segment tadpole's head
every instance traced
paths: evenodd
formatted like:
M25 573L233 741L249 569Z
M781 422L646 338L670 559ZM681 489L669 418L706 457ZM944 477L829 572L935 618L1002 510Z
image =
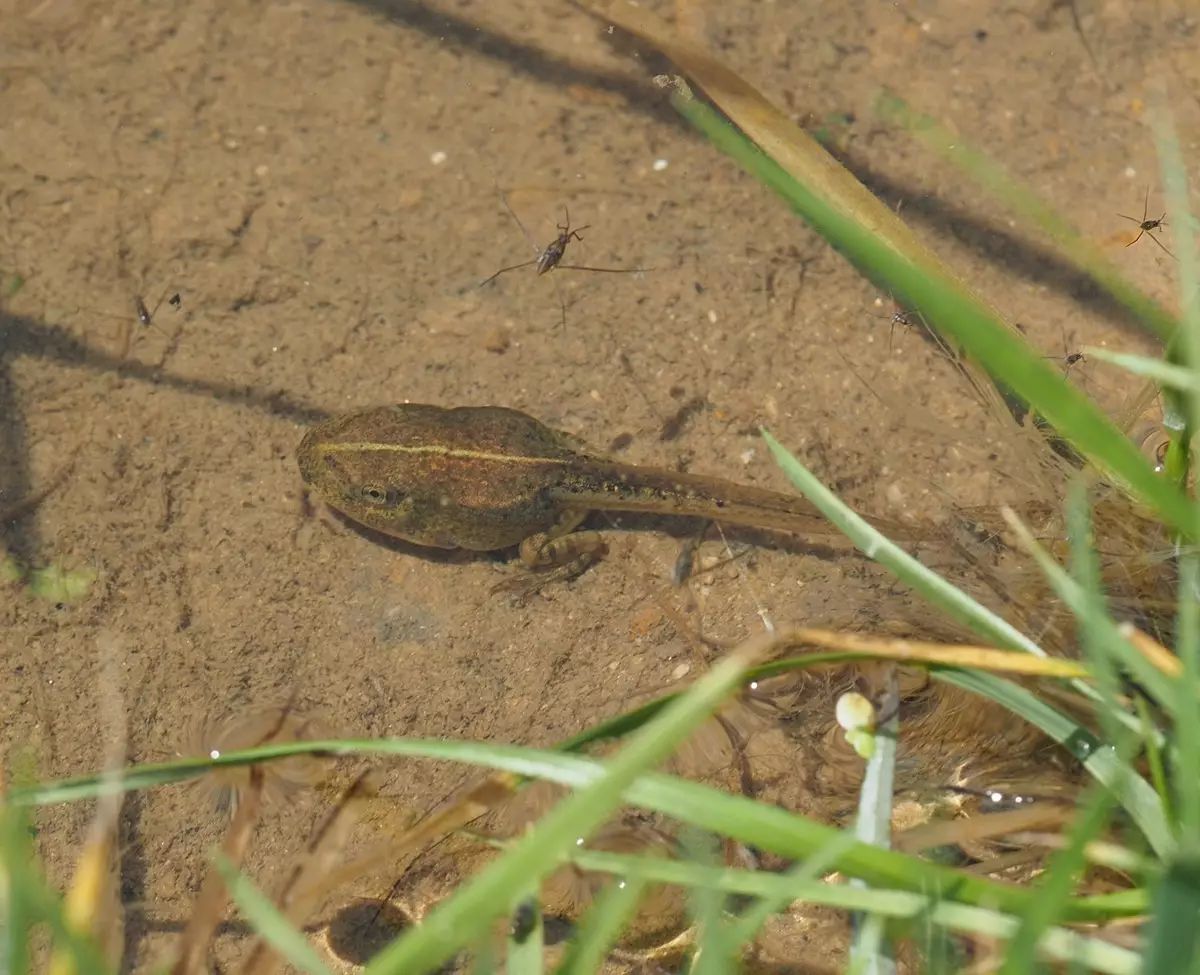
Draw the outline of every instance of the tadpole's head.
M305 435L298 448L297 457L302 478L311 491L325 503L354 521L381 532L427 546L448 547L446 542L421 513L426 507L422 499L427 492L419 472L387 435L387 425L392 413L389 407L336 417L312 427Z

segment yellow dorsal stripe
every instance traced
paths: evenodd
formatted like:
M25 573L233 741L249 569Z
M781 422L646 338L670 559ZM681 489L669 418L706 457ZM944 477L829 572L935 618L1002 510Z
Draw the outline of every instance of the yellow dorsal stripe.
M414 455L435 455L458 459L504 462L534 465L552 465L563 466L573 461L569 458L552 458L496 453L464 449L457 449L435 444L415 445L407 445L372 442L344 442L321 445L321 452L326 453L363 452L390 452Z

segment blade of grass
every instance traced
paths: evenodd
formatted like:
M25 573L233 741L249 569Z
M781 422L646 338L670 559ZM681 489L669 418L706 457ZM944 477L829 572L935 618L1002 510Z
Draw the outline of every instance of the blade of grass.
M1045 657L1047 653L1018 630L898 547L857 515L815 477L765 429L762 434L775 459L801 494L814 505L865 554L881 564L933 605L987 639L1007 647ZM1099 701L1097 693L1084 682L1076 680L1071 685L1086 697ZM1128 724L1135 726L1133 717L1125 717Z
M723 975L736 969L740 945L732 939L729 927L724 921L727 905L727 896L719 888L705 885L689 887L688 907L696 928L696 946L689 968L689 975ZM693 830L687 830L681 838L684 858L689 862L710 867L715 866L717 861L716 837Z
M1200 569L1195 551L1180 555L1178 610L1178 652L1183 672L1174 684L1179 698L1174 710L1176 774L1174 778L1181 839L1190 855L1200 849L1200 620L1197 602L1200 597ZM1173 243L1179 266L1180 301L1183 325L1180 346L1181 357L1195 375L1200 376L1200 254L1197 249L1197 223L1190 209L1186 163L1168 110L1160 101L1153 115L1156 147L1161 161L1167 207L1173 218ZM1192 434L1200 429L1200 395L1193 387L1183 396L1187 422L1180 449L1186 458Z
M1135 374L1181 391L1200 392L1200 376L1190 368L1169 363L1160 359L1127 353L1115 352L1097 347L1089 346L1081 350L1089 357L1109 362Z
M1137 449L1088 398L1074 388L939 265L917 260L916 252L888 247L878 225L869 228L846 218L847 209L838 209L817 191L801 184L770 158L761 154L739 133L696 100L676 93L671 102L689 121L763 183L783 195L823 236L855 262L856 266L887 287L907 307L919 311L923 317L986 366L1002 384L1039 412L1061 435L1188 537L1196 537L1198 529L1187 502L1173 485L1158 478ZM624 8L614 20L668 50L669 42L621 19L632 16ZM736 79L741 93L770 107L751 87ZM776 139L763 141L769 151L781 151ZM612 4L600 4L607 16L613 16ZM846 194L838 197L838 206L846 207Z
M532 893L520 900L513 913L506 944L506 975L541 975L544 969L544 927L542 913L536 897Z
M868 557L881 564L930 603L984 638L1000 646L1023 651L1042 657L1048 656L1044 650L1009 623L987 609L892 542L848 507L815 477L764 428L762 435L775 460L798 491L813 504Z
M562 801L500 859L492 863L432 911L421 926L411 929L377 955L367 967L367 975L407 972L434 967L450 958L455 950L481 936L493 918L498 904L511 903L513 894L553 868L565 852L600 825L622 801L622 796L645 770L660 763L737 686L744 671L769 644L769 638L758 638L745 644L723 660L675 702L632 737L622 750L604 766L598 778Z
M794 875L711 866L689 862L581 849L571 853L571 861L581 868L649 882L720 890L730 895L751 895L782 904L803 903L856 912L867 912L899 920L914 920L926 914L933 923L948 930L1001 939L1010 937L1018 925L1017 919L991 909L964 906L945 900L937 900L917 892L856 888L848 885L801 880ZM1132 973L1140 970L1137 954L1097 938L1090 938L1057 927L1046 931L1040 946L1048 958L1061 961L1081 958L1096 971Z
M3 939L3 956L0 960L0 969L15 975L23 975L29 970L30 954L28 939L34 924L30 892L35 881L32 875L32 850L29 817L22 808L0 803L0 906L5 916L0 928L0 935Z
M1007 945L1001 975L1020 975L1033 967L1038 942L1044 932L1057 922L1061 907L1067 900L1086 865L1085 847L1102 831L1115 803L1115 792L1097 788L1087 800L1069 835L1067 847L1053 855L1017 931ZM1081 595L1080 630L1085 652L1092 663L1110 710L1116 710L1117 677L1107 635L1113 628L1101 587L1099 563L1092 545L1092 534L1085 486L1078 481L1072 488L1068 501L1067 524L1077 585ZM1124 734L1116 721L1102 707L1101 724L1125 764L1128 760L1133 736Z
M964 142L961 136L951 133L931 117L914 111L904 100L891 92L885 92L876 100L875 111L880 117L899 125L973 178L990 193L1048 234L1074 263L1129 309L1157 335L1167 341L1174 335L1179 323L1170 313L1130 283L1099 249L1083 238L1068 221L1040 200L1032 190L1012 178L1001 165Z
M1155 853L1163 858L1175 848L1176 842L1157 793L1125 763L1121 760L1112 746L1103 743L1088 729L1051 707L1035 695L1014 683L989 675L966 671L941 671L934 674L934 678L982 695L1001 705L1038 728L1069 751L1097 781L1115 793L1122 807L1138 827Z
M588 975L601 970L602 964L622 930L632 917L646 885L641 878L626 879L621 877L608 884L592 904L581 921L562 961L555 971L557 975Z
M1200 848L1200 606L1195 595L1200 584L1200 561L1195 554L1185 554L1180 561L1177 637L1179 654L1185 670L1177 682L1178 697L1175 712L1175 731L1173 743L1177 768L1173 781L1175 803L1179 811L1179 834L1182 840L1194 848Z
M1134 702L1142 728L1140 734L1144 749L1151 782L1163 809L1165 819L1169 822L1176 822L1177 818L1174 809L1174 798L1165 768L1163 752L1165 742L1152 717L1148 703L1143 695L1135 695Z
M62 900L45 882L37 866L32 843L33 830L28 818L22 811L7 804L0 804L0 884L7 888L2 905L5 909L3 938L0 947L4 952L2 960L13 974L30 971L30 933L41 923L48 925L53 936L52 949L77 972L101 975L110 972L97 945L69 922Z
M827 872L838 856L854 842L853 834L844 831L839 838L826 848L815 853L791 868L780 878L784 885L781 892L770 895L763 894L754 904L744 910L732 927L732 936L740 943L749 943L772 914L779 913L793 901L802 899L797 891L813 888L818 877Z
M1172 862L1154 893L1152 922L1146 938L1145 961L1145 975L1175 975L1182 972L1195 973L1200 970L1200 925L1196 922L1200 914L1200 859L1192 852L1180 857Z
M902 125L936 151L957 165L989 191L1051 236L1060 248L1077 266L1134 313L1136 317L1166 343L1166 356L1173 362L1183 362L1177 343L1180 322L1149 297L1129 283L1096 246L1081 237L1067 221L1042 202L1031 190L1011 178L1000 165L964 143L961 138L947 131L933 119L915 112L895 94L886 93L877 101L876 112ZM1188 436L1184 428L1187 403L1169 386L1163 389L1164 423L1172 435L1165 466L1176 484L1186 484ZM1197 362L1194 352L1187 361Z
M1166 482L1155 483L1152 471L1107 417L1052 369L929 252L922 247L905 226L820 147L750 85L708 53L677 39L653 14L629 4L591 0L582 5L654 45L680 64L768 155L759 154L744 137L691 96L675 92L672 105L713 142L766 185L783 195L828 241L849 257L864 274L875 280L988 369L997 382L1001 396L1018 417L1020 403L1029 404L1064 437L1190 538L1199 531L1180 494ZM1041 472L1033 468L1027 475L1040 479Z
M624 800L666 814L680 821L727 836L792 859L801 859L834 846L843 832L780 809L672 777L651 773L640 776L626 791ZM472 763L532 778L541 778L575 788L594 785L601 778L601 765L582 756L511 746L441 740L385 739L290 742L225 753L208 763L214 767L247 765L300 754L401 756ZM837 855L833 867L850 876L858 876L875 885L910 890L939 890L968 903L991 904L1014 912L1025 902L1026 892L891 851L855 843ZM947 672L935 675L1006 703L1006 696L1018 702L1013 709L1035 715L1063 740L1075 730L1092 742L1088 752L1095 750L1095 739L1023 689L986 675ZM1097 919L1123 915L1137 905L1085 897L1073 903L1071 917ZM103 784L93 778L88 794L94 794ZM82 795L82 780L76 780L71 791ZM190 767L190 775L197 774L193 762L180 762ZM169 763L156 768L172 773ZM1023 705L1020 694L1032 702Z
M884 691L878 708L886 718L874 736L874 749L868 760L860 792L855 834L860 841L883 848L890 847L891 836L892 800L894 788L896 745L899 733L899 697L894 667L888 667ZM860 916L858 930L851 948L851 970L868 975L891 975L895 970L895 964L888 954L881 917L872 913ZM855 879L854 884L864 886L861 881Z
M1009 510L1002 511L1006 521L1017 535L1022 546L1034 559L1054 590L1083 626L1096 626L1097 639L1103 642L1105 655L1116 661L1139 681L1151 696L1168 712L1175 711L1176 695L1174 683L1144 656L1105 613L1098 618L1089 617L1090 607L1086 591L1043 549L1026 526ZM1114 714L1115 709L1110 706L1106 713Z
M333 975L301 931L291 925L268 898L225 856L219 852L214 855L214 866L223 880L230 896L257 933L273 946L280 955L298 969L311 975Z
M905 307L915 309L940 332L957 343L1042 416L1068 441L1157 511L1163 519L1190 538L1198 535L1191 507L1175 486L1158 477L1136 448L1092 401L1073 387L1019 337L947 275L915 263L884 245L862 226L851 221L794 179L729 125L695 99L673 97L673 105L720 149L728 154L754 176L781 195L832 244L888 288Z
M746 683L798 670L864 659L889 659L936 665L940 668L981 668L1027 675L1067 677L1087 672L1070 661L1038 657L1027 661L1017 653L965 646L922 644L914 641L874 640L854 634L839 634L811 628L786 627L776 630L775 649L794 645L846 642L850 649L831 652L809 652L804 657L786 658L746 670ZM107 784L96 774L13 790L10 800L16 806L45 805L99 797L116 793L164 786L199 777L225 765L241 765L282 756L270 745L218 757L194 757L165 763L140 765L124 769L123 774ZM556 751L575 752L594 742L622 737L641 727L680 695L671 693L577 734L556 746ZM322 748L350 754L359 748L370 754L388 746L379 740L342 740L297 745L303 754L319 753Z

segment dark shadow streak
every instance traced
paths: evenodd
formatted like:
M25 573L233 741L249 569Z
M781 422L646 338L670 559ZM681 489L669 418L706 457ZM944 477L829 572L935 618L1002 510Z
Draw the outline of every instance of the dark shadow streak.
M580 66L534 45L504 36L444 10L435 10L416 0L346 0L369 10L395 24L413 29L442 44L462 48L503 64L554 88L563 88L573 83L622 94L636 111L676 127L686 128L682 120L660 97L656 98L647 78L656 71L646 71L646 80L631 79L627 74ZM647 58L657 59L657 53L646 51Z
M156 366L125 359L81 342L64 328L0 312L0 512L20 503L35 491L28 465L27 429L10 370L10 362L21 356L55 360L61 363L114 374L235 405L251 407L267 414L307 425L329 418L329 413L296 400L280 390L273 392L200 378L173 375ZM35 505L0 525L0 546L25 566L40 564Z
M249 406L270 415L300 423L314 423L330 418L328 412L294 399L282 391L269 391L202 378L174 375L157 366L121 358L79 340L62 327L20 317L4 316L0 318L0 359L22 356L55 360L66 365L75 365L138 380L235 405Z
M977 255L998 267L1017 274L1025 280L1041 284L1067 297L1077 305L1117 326L1144 337L1147 333L1146 326L1128 309L1064 256L985 220L974 213L934 196L910 195L911 191L852 155L835 155L874 195L894 207L903 201L903 217L910 223L920 223L943 235L955 238Z
M882 200L892 203L905 200L905 217L913 216L936 232L957 238L982 258L1069 297L1080 306L1118 326L1145 333L1137 319L1089 277L1057 253L1031 243L960 208L933 197L919 195L874 170L863 161L847 154L831 153ZM573 83L621 93L632 110L700 139L665 102L660 93L646 82L630 79L627 75L578 66L531 44L511 39L453 14L433 9L417 0L345 0L368 9L402 27L409 28L443 44L462 48L507 65L511 70L558 89ZM650 65L658 55L627 34L618 33L623 51L635 50L643 60L646 77L654 72Z
M13 508L32 494L26 424L16 399L15 383L7 361L3 354L5 338L0 318L0 512L14 510L13 514L0 523L0 558L7 553L22 564L29 564L39 547L35 520L30 509L17 511Z
M122 839L119 870L120 882L120 904L142 903L147 897L146 877L147 866L143 844L139 841L145 801L142 791L134 791L126 794L122 803L120 831ZM137 959L144 930L137 925L125 925L125 940L121 957L130 960Z

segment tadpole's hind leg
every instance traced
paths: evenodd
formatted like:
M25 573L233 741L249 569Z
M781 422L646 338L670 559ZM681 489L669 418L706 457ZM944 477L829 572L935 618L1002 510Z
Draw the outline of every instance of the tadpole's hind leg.
M551 583L577 577L598 560L608 550L601 534L596 531L573 531L587 516L587 511L571 511L563 512L558 523L548 531L529 536L520 545L519 552L522 565L530 572L503 581L491 588L493 593L503 591L514 592L523 599Z

